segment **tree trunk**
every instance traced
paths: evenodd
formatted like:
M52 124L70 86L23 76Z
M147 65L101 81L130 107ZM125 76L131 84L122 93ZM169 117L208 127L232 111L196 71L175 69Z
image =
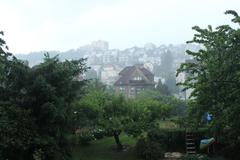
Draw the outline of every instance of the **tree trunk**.
M123 147L120 141L119 137L120 133L116 131L114 131L114 138L117 145L117 148L120 150L124 149L123 148Z

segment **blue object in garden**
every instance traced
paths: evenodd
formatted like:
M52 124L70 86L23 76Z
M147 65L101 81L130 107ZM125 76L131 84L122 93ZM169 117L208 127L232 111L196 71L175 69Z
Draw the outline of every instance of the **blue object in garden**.
M209 138L211 139L202 139L200 142L200 148L201 150L209 147L209 146L215 142L215 139L213 138Z
M212 114L207 113L207 121L211 121L212 119Z

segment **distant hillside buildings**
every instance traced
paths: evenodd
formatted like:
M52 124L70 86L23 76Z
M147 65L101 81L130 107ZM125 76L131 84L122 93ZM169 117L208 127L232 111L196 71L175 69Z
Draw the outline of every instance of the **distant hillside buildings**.
M185 100L193 98L193 97L190 98L191 94L193 91L193 89L189 88L190 89L183 90L184 88L184 86L180 86L179 98L182 99L184 99ZM179 83L183 83L187 78L195 76L193 74L186 72L181 72L176 78L176 82ZM185 63L195 63L197 62L193 59L189 59L185 60Z
M107 50L109 49L109 45L107 41L99 40L98 41L94 41L91 43L91 47L96 48L94 49Z
M154 78L154 74L145 68L144 69L143 65L133 65L135 66L130 66L126 67L119 73L119 77L117 81L114 84L115 89L117 93L121 93L127 97L129 98L133 98L137 96L141 91L148 89L153 89L155 85Z
M173 81L175 77L174 72L179 67L182 62L190 58L184 53L188 49L195 51L201 48L198 46L189 44L171 45L160 45L158 46L152 43L148 43L141 47L134 46L130 48L122 49L124 50L116 49L110 49L108 41L99 40L91 43L87 45L82 46L76 49L72 49L64 52L56 51L49 51L51 56L55 56L59 55L60 60L70 60L82 58L87 58L87 66L92 67L89 71L83 75L83 78L88 79L92 79L97 78L107 85L111 85L112 86L119 76L118 73L126 67L128 66L132 66L136 64L143 64L146 69L155 74L154 78L156 83L160 78L164 84L168 82L169 74L165 73L172 70L173 76ZM30 66L33 66L42 62L46 51L40 52L34 52L27 55L26 54L16 55L19 59L28 61ZM171 53L173 67L170 69L163 66L166 62L162 56L167 54ZM186 96L188 98L188 92Z
M103 66L101 69L101 74L100 78L103 83L107 85L113 85L116 80L117 80L118 76L118 74L121 70L122 69L118 67L120 66L112 65L106 65L108 66Z

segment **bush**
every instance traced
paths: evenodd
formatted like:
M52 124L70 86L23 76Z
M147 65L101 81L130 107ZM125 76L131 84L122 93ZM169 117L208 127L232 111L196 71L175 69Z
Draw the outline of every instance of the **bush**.
M95 138L92 132L88 129L82 129L78 135L80 144L86 145L90 143L90 141L94 140Z
M136 145L136 148L135 146L137 156L146 160L155 160L162 159L164 156L164 150L162 146L163 145L158 142L154 141L153 141L148 138L143 138L139 139Z
M162 146L165 150L167 149L167 145L166 144L168 143L169 137L168 139L168 134L167 132L163 132L163 131L156 128L155 128L151 130L150 130L147 135L149 140L155 142L156 142L162 145Z
M106 133L103 129L98 128L96 129L95 129L92 131L93 135L96 139L102 139L104 137Z
M157 142L162 144L165 146L163 146L166 150L167 151L181 151L179 152L185 151L185 132L184 130L170 129L160 129L156 128L151 130L148 132L148 137L153 141L157 141Z
M68 141L69 141L71 145L78 145L79 143L79 136L75 134L72 134L68 136Z
M147 141L145 153L145 159L148 160L158 160L164 158L164 154L165 152L162 146L163 145L159 143L154 141Z
M183 152L185 151L185 137L186 131L183 129L164 129L154 128L148 132L148 135L152 140L157 141L162 144L164 144L163 148L164 147L168 152L176 151ZM201 139L206 138L207 130L199 130L194 132L193 133L195 138L195 142L198 150L199 147L199 144Z
M145 153L144 155L146 149L147 143L146 145L147 141L146 143L146 138L143 138L143 137L139 139L136 144L135 149L137 156L143 158L145 157Z
M140 157L146 160L157 160L163 158L164 158L164 154L166 150L166 143L168 138L167 137L166 133L158 131L160 130L156 128L154 128L147 133L147 137L143 137L139 139L137 143L135 148L136 150L136 154Z
M45 159L44 152L43 153L42 149L37 149L39 150L34 151L33 156L33 160L41 160Z

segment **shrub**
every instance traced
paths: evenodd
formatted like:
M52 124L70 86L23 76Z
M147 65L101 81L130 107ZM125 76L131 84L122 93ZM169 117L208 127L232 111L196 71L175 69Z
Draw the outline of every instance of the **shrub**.
M146 160L155 160L162 159L164 156L164 150L162 146L163 145L158 142L154 141L153 141L148 138L143 138L139 139L136 145L136 148L135 146L137 156Z
M144 152L145 152L147 144L146 145L147 141L146 143L146 138L143 138L143 137L139 139L136 144L135 149L136 153L138 157L144 158L145 156Z
M71 145L78 145L79 143L79 136L75 134L72 134L68 136L68 140Z
M185 137L186 131L183 129L164 129L154 128L148 132L148 136L153 140L157 141L162 144L164 144L163 148L164 147L165 147L167 152L168 151L170 152L175 151L184 152L185 150ZM196 146L199 146L200 140L207 137L203 136L207 134L207 130L199 130L194 132L193 132L195 139ZM198 150L198 147L197 148Z
M45 159L44 152L43 153L42 149L37 149L39 150L34 151L33 156L33 160L41 160Z
M156 128L155 128L151 130L150 130L147 135L150 141L156 142L162 145L162 148L163 146L166 150L167 145L166 145L168 141L168 133L166 132L164 132Z
M90 141L94 140L95 139L93 133L88 129L82 129L78 135L80 144L86 145L90 143Z
M184 151L185 149L185 132L184 130L170 129L160 129L156 128L148 132L148 134L149 138L153 141L158 141L156 142L160 143L164 145L163 147L167 150L165 151Z
M96 129L95 129L92 131L93 135L96 139L102 139L104 137L106 133L103 129L98 128Z
M145 159L148 160L158 160L164 158L164 154L165 152L162 146L163 145L159 143L154 141L147 141L145 153Z
M185 150L185 134L186 134L185 130L181 129L164 129L154 128L149 131L148 130L147 137L145 138L140 138L137 143L135 148L136 150L136 154L140 157L146 159L153 158L151 159L159 158L163 157L165 151L171 152L174 151L184 152ZM206 130L200 130L192 133L195 135L196 143L197 147L201 138L202 139L206 133ZM187 156L186 158L192 159L189 158L196 158L196 157ZM201 160L206 160L201 157L200 156Z

